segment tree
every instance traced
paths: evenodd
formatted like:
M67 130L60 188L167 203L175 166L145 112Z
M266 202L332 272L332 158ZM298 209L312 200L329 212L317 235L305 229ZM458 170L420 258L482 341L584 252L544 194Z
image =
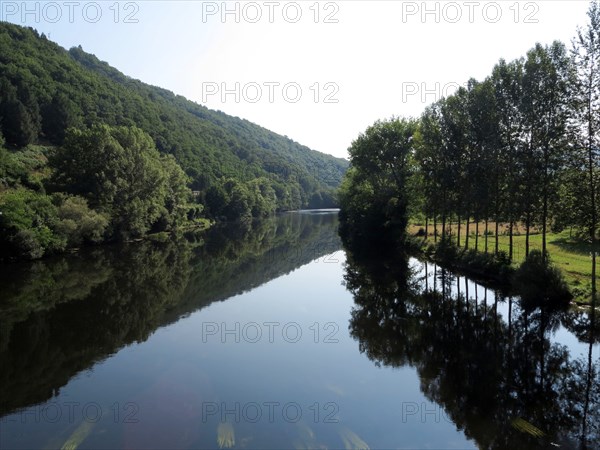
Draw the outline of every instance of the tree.
M441 148L444 170L440 175L443 181L443 189L447 192L446 196L450 211L456 215L458 220L457 237L457 245L460 246L461 228L461 220L466 211L466 207L470 194L470 181L466 172L466 161L468 145L469 122L468 109L468 94L466 89L461 87L454 95L448 97L441 102L441 115L440 126L443 144Z
M49 141L60 146L63 142L65 137L66 131L69 127L76 126L76 122L77 116L73 102L63 93L57 93L52 97L52 101L43 108L42 121L42 129Z
M109 222L107 217L89 208L87 202L84 198L76 196L71 196L57 195L55 197L58 203L57 210L57 216L58 220L54 227L56 233L64 237L69 247L75 247L85 243L101 243L105 238L105 233Z
M479 223L481 219L485 219L485 252L488 252L488 221L491 212L490 207L492 203L492 184L490 178L495 172L495 165L494 156L499 144L498 110L495 97L496 93L492 79L488 78L483 82L471 81L469 92L469 116L470 120L469 141L469 153L467 173L472 185L472 209L476 223L476 236L475 249L478 250L479 232Z
M574 161L576 170L587 173L587 180L582 183L586 191L580 200L583 205L583 214L574 217L574 222L578 223L587 228L592 247L592 303L594 307L597 293L596 280L596 252L599 209L597 191L600 184L600 3L595 0L590 3L588 12L589 22L586 29L578 29L576 37L573 41L571 53L576 69L576 78L573 91L574 105L574 121L573 125L576 149Z
M138 237L147 233L159 219L169 214L175 214L175 223L185 217L185 211L181 210L182 206L186 201L190 191L185 185L186 176L172 159L161 157L149 136L138 128L116 127L98 125L89 130L72 130L67 134L64 146L59 149L51 162L55 170L53 183L63 191L86 198L91 207L110 216L113 233L122 238Z
M520 108L523 95L523 61L519 59L508 63L502 60L494 67L491 78L494 87L498 126L498 145L494 153L494 196L496 225L495 230L495 253L498 253L499 222L504 218L508 218L509 224L510 241L509 248L509 258L512 259L513 247L512 242L513 228L515 221L519 219L520 213L519 195L523 184L527 182L527 187L523 192L530 199L531 186L533 178L530 172L527 176L522 168L523 159L519 154L523 124L523 116Z
M442 156L442 137L441 132L439 102L427 107L421 117L415 135L415 159L417 163L417 175L421 193L424 198L424 212L426 217L432 217L434 221L434 240L437 240L437 217L441 214L443 218L442 236L445 234L445 219L447 211L447 190L442 187L443 173L445 166Z
M571 65L564 44L555 42L549 46L544 47L538 44L527 53L527 58L524 66L523 83L523 110L525 117L525 128L531 148L539 162L537 173L540 179L541 197L542 253L545 257L547 249L546 244L549 204L556 196L556 183L558 172L564 167L566 152L566 132L569 110L569 87L572 83L572 76Z
M36 140L37 136L37 130L34 122L24 105L18 99L12 99L2 105L2 130L7 143L19 147L24 147Z
M340 217L343 223L341 229L344 235L355 240L364 238L370 241L377 241L386 238L397 241L402 241L408 220L407 215L407 184L414 146L413 137L417 127L417 121L410 119L393 118L386 121L378 121L371 126L354 141L349 149L352 170L347 175L340 191L340 201L342 210Z
M161 219L162 222L161 231L175 229L183 224L186 219L188 211L190 207L189 201L191 192L188 186L190 179L176 162L175 158L171 155L161 155L160 162L165 173L166 177L164 187L164 208Z

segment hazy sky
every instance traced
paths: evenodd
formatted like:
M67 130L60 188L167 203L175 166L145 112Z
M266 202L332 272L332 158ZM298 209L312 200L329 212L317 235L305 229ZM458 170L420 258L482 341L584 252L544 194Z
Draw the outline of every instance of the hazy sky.
M65 48L78 45L132 77L170 90L211 108L250 120L317 150L345 157L347 148L355 137L376 120L394 115L418 116L424 107L471 78L481 79L488 75L499 58L512 59L522 56L537 42L547 44L557 39L569 44L578 25L587 24L588 1L395 1L260 1L254 2L154 1L81 1L31 2L0 0L1 20L34 27Z

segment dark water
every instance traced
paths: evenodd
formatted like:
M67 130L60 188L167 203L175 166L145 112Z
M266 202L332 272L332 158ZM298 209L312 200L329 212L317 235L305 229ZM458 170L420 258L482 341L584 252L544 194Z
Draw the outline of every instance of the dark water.
M341 250L335 213L291 213L246 229L239 226L212 230L204 237L99 248L52 260L0 268L0 448L12 448L498 448L598 448L600 420L599 331L587 314L524 308L518 301L414 259L357 258Z

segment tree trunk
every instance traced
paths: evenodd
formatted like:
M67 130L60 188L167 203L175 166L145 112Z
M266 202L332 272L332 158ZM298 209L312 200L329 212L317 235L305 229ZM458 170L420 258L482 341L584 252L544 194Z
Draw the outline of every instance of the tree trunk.
M527 214L526 223L526 232L525 251L525 257L527 258L529 254L529 250L530 230L530 214L528 210Z
M499 226L498 218L496 218L495 229L495 253L497 256L499 249L499 244L498 240Z
M446 215L445 210L442 214L442 232L441 236L442 240L444 240L446 231Z
M476 227L475 244L475 250L478 251L479 226L479 219L477 219L476 222Z
M544 159L545 163L544 174L543 197L542 228L543 226L542 235L542 248L543 260L546 261L547 243L546 245L547 224L548 202L548 168L549 162L548 149L546 146L544 149Z
M596 243L597 245L596 234L597 223L596 210L595 185L594 178L593 144L592 137L594 134L591 112L591 101L590 99L589 109L590 113L588 119L588 167L589 177L590 199L591 216L590 229L590 234L592 249L592 270L591 279L592 301L592 309L596 307L597 286L596 284L597 278L596 273L597 269L596 260Z
M426 217L425 224L425 237L427 240L428 236L428 217Z
M459 214L458 219L457 237L457 247L460 247L461 228L461 218Z
M437 242L437 235L438 237L437 228L437 216L434 212L433 220L434 232L434 242L438 243Z
M465 240L465 249L467 249L468 251L469 245L469 230L470 218L468 215L466 221Z
M512 218L511 219L509 226L509 261L511 261L512 263L513 257L513 226L514 224Z
M488 254L488 219L486 215L485 224L485 253Z

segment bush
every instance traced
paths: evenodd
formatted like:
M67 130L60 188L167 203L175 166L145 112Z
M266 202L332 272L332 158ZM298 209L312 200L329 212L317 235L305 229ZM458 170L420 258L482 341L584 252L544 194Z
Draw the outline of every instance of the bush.
M511 261L507 252L502 250L495 255L495 258L500 265L505 265L509 266L511 263Z
M521 297L525 307L533 308L541 306L549 306L554 307L566 305L572 299L572 295L569 290L559 269L551 264L548 254L546 252L546 258L539 250L532 250L526 259L514 274L514 285Z
M458 251L459 249L455 246L450 237L444 236L441 241L437 245L435 251L435 258L443 264L448 264L452 265L456 263L458 258Z
M58 222L57 209L48 196L25 189L20 189L9 190L0 197L0 246L3 250L3 255L10 255L33 259L39 258L47 253L64 250L66 246L66 239L54 231Z
M55 228L58 233L65 237L70 247L78 246L84 243L97 243L102 242L109 222L108 217L89 208L87 202L84 198L76 196L70 196L63 199L58 209L58 214L59 221Z

